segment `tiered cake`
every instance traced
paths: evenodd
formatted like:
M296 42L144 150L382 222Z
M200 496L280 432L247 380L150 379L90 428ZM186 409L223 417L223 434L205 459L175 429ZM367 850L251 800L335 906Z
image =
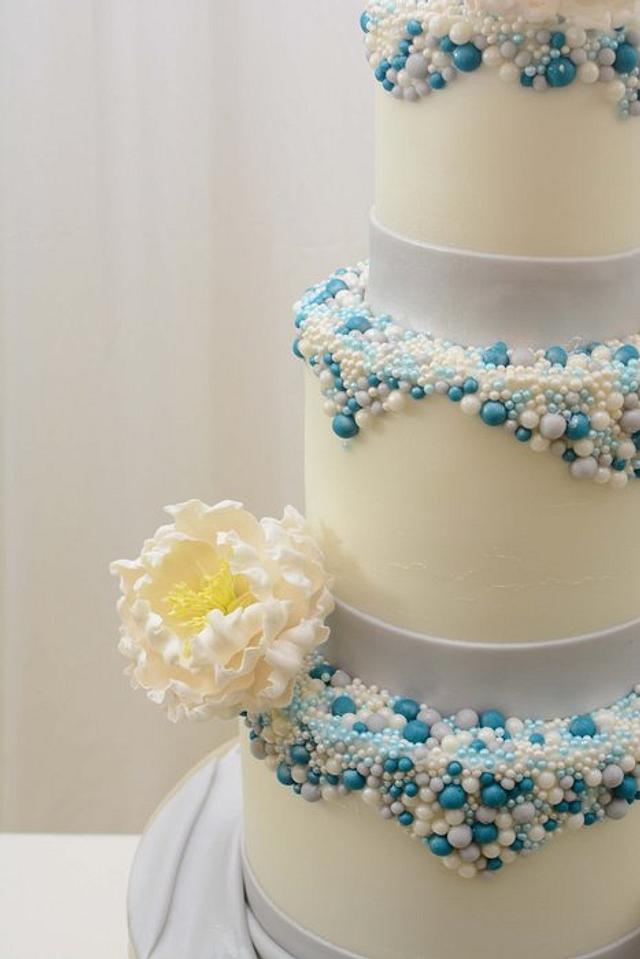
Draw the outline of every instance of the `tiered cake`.
M636 3L556 0L402 0L370 3L360 22L377 82L376 193L371 222L371 259L311 288L296 307L296 353L306 364L306 524L291 510L282 522L256 521L235 504L179 506L136 564L123 564L123 645L135 681L177 714L243 711L244 867L249 908L274 947L262 957L400 959L596 959L635 959L640 953L640 741L640 451L640 346L636 315L640 294L639 81L640 13Z

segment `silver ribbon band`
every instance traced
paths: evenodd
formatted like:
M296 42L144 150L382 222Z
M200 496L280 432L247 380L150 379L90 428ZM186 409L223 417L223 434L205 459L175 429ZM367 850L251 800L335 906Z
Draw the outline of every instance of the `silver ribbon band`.
M414 698L450 715L462 707L499 708L511 717L552 719L587 712L613 703L625 696L640 679L640 619L602 632L537 644L490 644L437 638L399 628L372 617L339 601L331 620L331 636L327 649L327 659L364 681L389 689L394 693Z
M503 339L511 346L541 347L556 344L564 345L579 337L587 341L623 337L639 328L638 307L640 300L640 249L605 257L563 258L535 258L498 255L435 247L409 240L391 232L376 221L374 213L371 220L369 302L377 314L389 313L400 324L468 345L491 343Z

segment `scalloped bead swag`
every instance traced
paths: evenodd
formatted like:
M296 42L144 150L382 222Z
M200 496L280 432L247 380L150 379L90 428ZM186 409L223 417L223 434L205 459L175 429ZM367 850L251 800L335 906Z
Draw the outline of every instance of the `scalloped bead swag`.
M620 117L640 115L639 85L640 35L638 29L620 26L609 31L588 29L557 16L540 23L529 23L523 15L506 14L502 16L474 10L463 3L406 1L398 3L370 3L361 20L370 64L376 78L385 90L399 99L414 101L447 87L462 73L472 73L482 66L495 68L503 81L539 92L551 88L563 88L575 83L604 84L607 97L617 105Z
M537 453L548 452L567 464L573 477L619 488L640 477L640 335L601 343L577 341L568 346L552 345L546 349L511 348L502 341L487 347L465 346L398 326L389 315L374 315L367 302L368 263L338 271L328 280L309 289L295 308L296 338L293 351L317 376L335 435L345 441L354 439L381 415L404 411L409 404L437 395L457 405L464 414L478 417L487 427L505 429L517 442Z
M289 708L268 713L246 715L253 757L267 762L280 783L309 802L331 802L354 794L418 840L449 869L466 878L490 874L545 845L552 837L610 820L621 820L640 797L640 686L615 705L589 714L548 721L507 717L498 710L466 708L447 718L427 705L362 683L316 654L308 659Z

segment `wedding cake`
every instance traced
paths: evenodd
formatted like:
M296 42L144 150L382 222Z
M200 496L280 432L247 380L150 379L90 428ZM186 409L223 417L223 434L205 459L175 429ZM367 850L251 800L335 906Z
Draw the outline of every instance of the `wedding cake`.
M257 520L236 502L182 504L132 563L120 563L122 640L132 680L175 718L240 714L244 819L241 859L250 935L237 953L270 959L504 959L637 959L640 955L640 639L640 346L636 317L640 285L640 6L634 0L400 0L369 3L360 23L376 85L376 175L369 258L310 288L295 307L295 354L306 366L306 520L289 507L282 520ZM192 955L233 956L210 945Z

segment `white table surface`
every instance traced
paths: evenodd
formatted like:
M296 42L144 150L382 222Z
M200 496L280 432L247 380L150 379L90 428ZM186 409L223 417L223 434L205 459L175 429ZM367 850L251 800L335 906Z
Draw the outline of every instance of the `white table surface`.
M126 959L128 952L126 920L126 890L129 871L139 836L72 836L0 834L0 956L4 959Z

